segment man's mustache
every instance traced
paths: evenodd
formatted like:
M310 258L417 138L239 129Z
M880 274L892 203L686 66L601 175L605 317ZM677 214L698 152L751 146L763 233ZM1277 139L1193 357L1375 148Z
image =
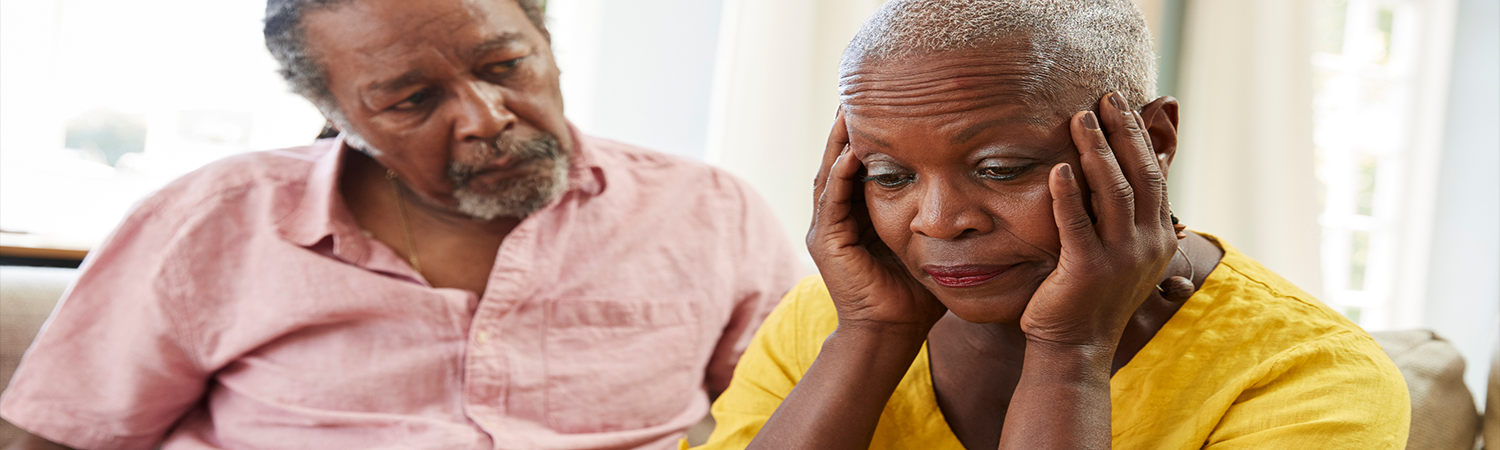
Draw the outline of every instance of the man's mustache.
M535 161L548 160L555 161L563 156L557 139L548 133L535 138L522 140L504 136L482 143L480 155L485 159L478 163L467 163L456 161L450 164L447 173L449 178L459 186L466 184L473 175L492 162L504 158L512 158L512 165L528 164Z

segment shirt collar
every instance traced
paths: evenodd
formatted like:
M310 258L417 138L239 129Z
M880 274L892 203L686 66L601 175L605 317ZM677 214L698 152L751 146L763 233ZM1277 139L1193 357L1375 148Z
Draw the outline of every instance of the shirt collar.
M348 148L345 144L345 136L341 134L337 138L313 144L329 146L315 161L306 181L298 207L278 223L284 238L302 247L312 247L332 236L332 253L345 261L362 262L369 254L368 241L354 238L363 233L345 203L339 188L339 180Z
M313 247L332 236L332 252L336 257L358 264L365 260L370 252L368 239L358 238L363 232L345 203L339 188L339 181L347 151L357 151L345 145L345 136L341 133L338 137L313 144L313 146L329 146L315 161L309 174L298 207L277 223L284 239L303 247ZM570 121L567 128L574 146L569 156L568 191L595 197L603 192L606 185L603 167L599 163L599 154L592 141L579 132Z

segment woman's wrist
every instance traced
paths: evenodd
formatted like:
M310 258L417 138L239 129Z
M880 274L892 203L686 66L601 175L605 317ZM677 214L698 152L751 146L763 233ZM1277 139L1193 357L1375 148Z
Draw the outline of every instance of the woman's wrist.
M892 354L902 354L909 353L914 357L926 340L927 333L931 329L930 325L911 323L895 323L840 320L838 327L824 342L825 351L831 345L837 345L846 350L878 352Z
M1050 373L1053 380L1063 382L1097 381L1098 375L1103 375L1103 379L1107 382L1112 365L1114 354L1118 346L1118 340L1110 341L1102 340L1096 343L1068 343L1028 338L1025 353L1026 369L1042 369Z

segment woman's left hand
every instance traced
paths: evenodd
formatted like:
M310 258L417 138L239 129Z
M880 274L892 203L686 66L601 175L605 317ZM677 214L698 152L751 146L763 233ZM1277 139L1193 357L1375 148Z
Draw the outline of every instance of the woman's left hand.
M1076 178L1076 168L1064 163L1053 167L1049 180L1055 219L1060 232L1061 248L1058 265L1039 287L1024 312L1019 324L1030 342L1078 346L1104 346L1112 350L1117 345L1128 319L1149 295L1178 248L1170 216L1165 175L1158 164L1140 115L1127 107L1118 93L1111 93L1100 101L1098 116L1088 110L1074 115L1070 122L1072 138L1079 151L1083 173L1090 182L1092 203L1098 222L1092 221L1085 207L1083 192Z

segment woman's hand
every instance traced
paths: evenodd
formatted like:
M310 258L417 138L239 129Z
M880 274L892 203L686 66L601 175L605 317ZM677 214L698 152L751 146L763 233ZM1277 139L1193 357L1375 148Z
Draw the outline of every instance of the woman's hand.
M922 285L911 276L895 255L878 237L871 227L868 212L864 204L859 174L862 164L849 148L848 132L841 108L829 136L818 175L814 182L815 213L807 237L808 248L822 275L838 311L840 328L858 327L891 328L909 330L924 340L927 331L946 312L946 308Z
M1127 107L1118 93L1111 93L1099 102L1099 115L1086 111L1075 114L1070 122L1072 137L1079 151L1083 173L1090 180L1092 203L1098 222L1092 221L1084 206L1083 193L1075 176L1077 169L1061 163L1053 168L1049 181L1055 219L1060 232L1061 250L1058 266L1036 291L1021 319L1021 327L1031 342L1078 346L1103 346L1113 352L1128 320L1150 294L1176 250L1177 242L1170 218L1165 177L1158 164L1140 115Z
M858 179L861 163L848 148L848 133L841 109L830 134L820 170L814 183L815 213L807 238L808 247L823 276L840 318L838 328L825 339L816 359L748 446L752 449L809 449L828 450L869 448L883 408L920 351L930 328L947 311L938 300L911 276L872 230Z
M1000 449L1107 449L1111 447L1110 364L1127 321L1147 297L1175 251L1177 243L1167 207L1165 177L1157 162L1139 115L1126 107L1119 93L1112 93L1100 102L1099 115L1086 111L1074 115L1070 122L1071 134L1080 154L1083 173L1091 182L1091 198L1097 221L1091 220L1073 167L1063 163L1053 167L1049 180L1055 219L1060 232L1061 248L1058 266L1035 292L1019 323L1027 338L1025 362L1003 425Z

